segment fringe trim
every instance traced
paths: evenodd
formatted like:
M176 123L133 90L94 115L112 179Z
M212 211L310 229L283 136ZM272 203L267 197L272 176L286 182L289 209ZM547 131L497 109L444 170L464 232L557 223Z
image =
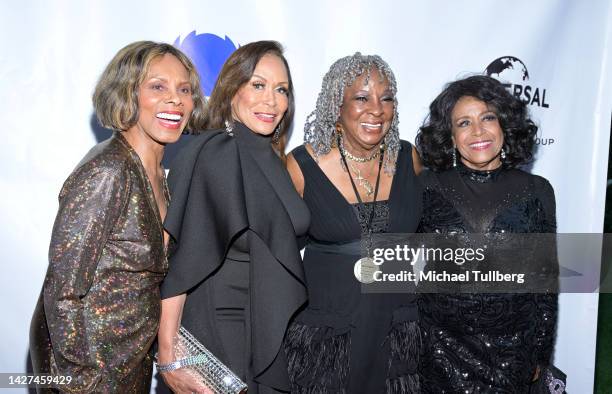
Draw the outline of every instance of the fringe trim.
M392 378L387 379L386 384L386 394L417 394L421 392L420 381L418 374L413 374L390 379Z
M387 338L390 344L390 355L388 363L388 368L391 373L391 368L394 363L399 363L407 365L408 372L398 376L388 376L386 383L386 390L387 394L412 394L421 392L421 386L417 368L419 363L420 354L422 347L422 340L420 327L417 322L411 321L405 321L394 326L390 332Z
M350 332L336 334L334 328L328 327L313 327L294 322L288 329L285 341L285 350L288 361L288 369L292 387L290 393L309 394L346 394L347 379L349 371Z

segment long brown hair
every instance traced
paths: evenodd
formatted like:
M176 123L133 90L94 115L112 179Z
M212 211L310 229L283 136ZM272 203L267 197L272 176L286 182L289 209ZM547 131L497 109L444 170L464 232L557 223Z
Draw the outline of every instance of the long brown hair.
M226 60L216 82L205 111L204 126L208 129L220 129L225 128L225 121L232 122L231 101L241 87L250 80L258 63L262 57L268 54L273 54L279 57L285 66L288 77L288 107L279 125L280 129L280 138L276 144L272 144L284 161L285 156L284 151L287 138L287 133L292 123L295 110L293 84L288 63L283 54L283 48L281 44L275 41L256 41L240 47Z

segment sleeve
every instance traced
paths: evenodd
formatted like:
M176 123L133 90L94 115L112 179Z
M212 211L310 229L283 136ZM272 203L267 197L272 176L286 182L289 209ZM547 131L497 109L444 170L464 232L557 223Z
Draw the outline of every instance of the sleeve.
M91 287L99 260L117 217L121 211L127 184L121 176L121 171L105 168L94 168L86 164L83 168L79 168L68 178L60 194L59 209L53 229L49 253L49 266L43 288L45 312L55 361L55 374L68 375L74 378L67 390L75 392L88 392L94 389L99 379L99 366L91 353L87 335L87 323L85 319L83 299Z
M202 135L186 148L172 165L168 179L171 201L164 223L165 228L171 236L171 247L168 273L162 284L162 298L167 298L186 293L208 277L222 262L229 246L234 238L248 226L239 156L235 142L226 136L207 131L208 135Z
M535 294L537 310L536 315L536 347L538 363L541 366L549 365L553 350L555 339L558 310L558 273L559 271L556 246L556 240L553 236L548 242L547 247L551 249L550 253L549 276L554 283L546 287L552 291ZM556 233L556 205L554 191L551 185L546 179L538 177L536 184L536 189L544 211L541 217L541 224L540 226L542 233Z

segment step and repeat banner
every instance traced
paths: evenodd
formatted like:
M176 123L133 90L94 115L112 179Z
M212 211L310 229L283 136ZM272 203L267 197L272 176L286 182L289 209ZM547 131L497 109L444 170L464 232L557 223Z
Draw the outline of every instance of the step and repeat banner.
M289 149L302 142L304 118L313 109L323 75L335 59L352 53L377 54L387 61L397 76L401 136L412 142L432 100L448 81L482 72L504 81L512 92L528 102L531 113L539 126L537 159L530 170L549 179L556 192L559 233L593 233L602 232L612 101L612 6L610 1L502 1L322 1L294 2L277 0L191 1L136 1L112 0L83 2L75 1L31 1L3 4L0 15L2 59L0 66L0 108L2 131L0 184L2 192L0 241L3 273L0 277L0 312L4 320L0 327L0 372L25 372L27 363L29 321L43 281L47 263L47 251L61 184L90 147L111 134L97 126L91 103L93 89L101 71L119 49L134 40L152 40L173 43L191 56L200 71L205 92L208 96L221 65L233 50L248 42L264 39L279 40L285 47L296 89L296 116ZM592 392L595 357L598 295L584 294L562 294L554 363L568 374L568 392Z

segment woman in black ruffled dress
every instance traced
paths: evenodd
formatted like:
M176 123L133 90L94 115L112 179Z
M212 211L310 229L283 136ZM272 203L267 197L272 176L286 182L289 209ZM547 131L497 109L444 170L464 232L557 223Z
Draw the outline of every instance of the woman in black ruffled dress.
M220 73L205 112L205 130L192 140L173 164L168 180L172 200L163 226L171 237L169 271L162 285L162 306L158 342L159 346L158 367L166 383L175 392L210 392L184 368L177 368L175 361L182 359L175 351L174 339L180 324L248 385L249 394L285 392L289 389L285 355L282 346L289 320L306 301L303 273L296 237L305 233L309 223L308 209L296 192L281 159L284 155L284 145L294 112L294 94L290 70L280 44L274 41L256 41L242 46L227 59Z
M426 233L459 234L552 233L556 231L554 190L546 179L517 169L532 158L537 128L529 118L525 104L514 97L495 79L484 76L473 76L450 84L430 105L430 113L416 140L425 165L431 170L422 174L425 189L423 197L423 216L419 231ZM524 393L534 389L541 376L544 381L553 350L557 312L556 286L552 285L538 293L487 293L421 294L418 305L424 339L424 349L420 366L423 392L442 393ZM556 279L556 264L551 271Z

